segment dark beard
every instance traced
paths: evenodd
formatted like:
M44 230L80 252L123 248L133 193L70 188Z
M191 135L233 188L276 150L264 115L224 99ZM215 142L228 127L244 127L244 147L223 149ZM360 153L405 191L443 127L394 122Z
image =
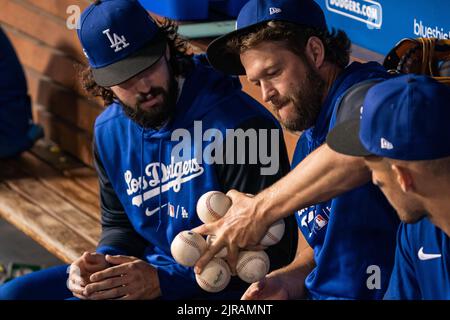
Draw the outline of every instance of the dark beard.
M290 102L294 105L294 112L288 120L280 121L285 128L291 131L302 131L314 126L322 107L322 103L325 89L325 81L320 76L309 64L305 58L305 64L307 68L306 74L306 78L303 82L297 89L296 93L292 94L292 95L273 103L276 111Z
M156 87L146 94L139 94L137 97L137 103L135 107L132 107L127 105L121 101L122 107L126 115L133 121L144 128L159 129L174 117L178 93L178 83L173 76L169 81L168 91L161 87ZM141 104L145 103L147 94L150 94L154 97L161 95L163 99L161 104L154 106L151 110L147 111L140 108Z

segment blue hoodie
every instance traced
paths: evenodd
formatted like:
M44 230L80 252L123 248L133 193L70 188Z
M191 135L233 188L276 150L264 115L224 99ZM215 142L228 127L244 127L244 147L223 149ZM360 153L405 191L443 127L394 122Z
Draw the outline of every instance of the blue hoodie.
M399 221L395 212L383 195L371 182L365 185L345 193L329 201L298 211L296 215L298 226L309 244L314 250L316 266L306 279L305 283L310 299L382 299L387 287L394 260L395 244L395 236ZM387 78L388 76L383 67L374 62L363 64L354 62L344 70L342 74L337 78L330 90L314 127L305 131L298 142L292 165L294 167L314 150L324 143L328 132L335 124L336 113L339 100L350 87L365 80L376 78ZM380 284L375 280L380 270Z
M179 232L199 226L201 222L196 213L196 203L202 194L211 190L220 190L227 193L218 176L217 165L204 162L197 152L201 152L210 142L203 142L202 146L197 145L192 141L188 143L192 148L191 152L178 159L171 157L171 151L178 142L170 140L174 129L185 129L194 137L194 121L202 121L203 132L210 128L219 129L225 137L225 130L237 128L242 124L257 118L262 119L272 127L280 129L272 115L254 100L242 92L239 80L214 71L207 65L203 57L196 57L194 70L186 77L177 105L174 119L160 130L144 129L127 117L118 103L111 104L98 118L95 125L95 143L98 154L98 158L133 228L144 241L146 245L142 256L157 269L163 298L171 299L182 298L207 297L196 283L192 268L186 268L176 263L170 253L171 242ZM113 245L114 241L101 241L97 251L102 253L117 254L130 254L123 251L123 246ZM227 296L227 290L221 295L208 295L224 298L239 298L246 286L239 280L235 287L228 286L237 290L232 296ZM279 263L272 261L278 267L289 262L289 258L286 254ZM258 185L257 180L248 183ZM284 147L280 152L285 152Z

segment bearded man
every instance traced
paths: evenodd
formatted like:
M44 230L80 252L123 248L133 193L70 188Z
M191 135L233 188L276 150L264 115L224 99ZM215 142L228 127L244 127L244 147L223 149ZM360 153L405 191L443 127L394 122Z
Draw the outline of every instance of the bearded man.
M197 285L193 269L177 264L170 252L170 246L177 233L199 226L201 222L196 212L196 201L205 193L212 190L225 191L236 188L245 193L255 193L279 179L288 170L289 165L280 127L269 111L241 91L239 80L214 71L203 56L193 56L188 53L188 44L177 36L174 24L170 22L156 23L139 3L133 0L104 0L95 2L82 13L78 35L90 66L83 72L82 83L92 95L100 96L108 107L96 120L94 146L95 164L99 175L102 218L102 234L96 252L86 252L71 265L69 275L65 274L67 266L57 267L23 277L0 288L0 299L66 299L74 296L80 299L215 299L238 299L249 285L235 277L224 291L217 294L207 293ZM287 264L294 256L297 242L294 219L286 219L286 232L280 242L267 250L273 270ZM263 149L270 152L271 160L260 156ZM230 132L234 132L234 138L244 143L234 145Z

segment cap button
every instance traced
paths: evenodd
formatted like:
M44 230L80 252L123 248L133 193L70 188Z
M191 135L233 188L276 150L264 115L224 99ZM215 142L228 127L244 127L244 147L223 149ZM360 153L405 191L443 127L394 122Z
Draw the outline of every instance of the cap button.
M102 1L103 0L95 0L94 5L100 5Z

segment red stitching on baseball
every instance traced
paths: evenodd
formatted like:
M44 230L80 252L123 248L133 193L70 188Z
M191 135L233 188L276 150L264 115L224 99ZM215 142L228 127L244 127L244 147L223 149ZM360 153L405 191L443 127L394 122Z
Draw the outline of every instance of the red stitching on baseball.
M239 272L254 258L261 261L265 264L267 270L267 262L261 257L256 255L252 255L242 260L242 261L238 267L237 270L237 272Z
M281 239L279 239L274 235L270 232L269 232L265 235L272 240L272 241L277 242L280 240Z
M208 287L214 290L215 292L215 290L220 291L224 289L226 287L227 283L222 284L220 287L214 287L207 282L205 281L207 280L205 280L199 276L197 278L201 283L207 287Z
M224 282L220 287L214 287L207 282L202 277L201 279L201 274L197 276L197 279L203 284L208 287L212 289L220 291L224 289L228 284L228 282ZM228 267L224 261L222 260L215 260L215 262L222 266L226 271L226 272L230 271L228 269Z
M181 237L179 238L187 244L192 246L197 249L198 249L200 255L202 252L202 251L199 245L195 242L188 239L182 234L179 236Z
M210 214L217 220L219 220L222 216L220 215L211 208L210 203L210 198L215 195L218 194L220 194L220 192L213 192L207 197L206 202L206 206Z

